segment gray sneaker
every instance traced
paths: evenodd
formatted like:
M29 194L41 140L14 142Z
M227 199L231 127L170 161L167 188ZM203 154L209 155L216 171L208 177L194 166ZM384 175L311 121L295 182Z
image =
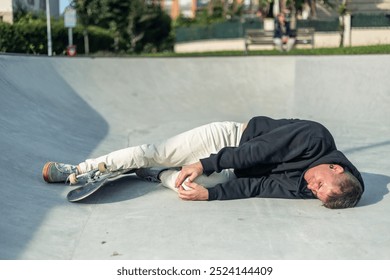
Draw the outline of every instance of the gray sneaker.
M46 182L51 183L53 183L66 182L68 177L75 172L77 176L78 174L77 166L68 164L52 162L47 162L44 166L42 172L43 178Z

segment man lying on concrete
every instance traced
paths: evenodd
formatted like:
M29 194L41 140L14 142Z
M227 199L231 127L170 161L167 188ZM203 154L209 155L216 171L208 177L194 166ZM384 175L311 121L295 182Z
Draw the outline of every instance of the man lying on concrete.
M234 122L216 122L193 129L157 144L148 144L122 149L94 159L89 159L77 165L48 162L43 169L44 180L51 183L66 181L69 175L73 173L80 174L96 168L101 161L118 169L133 169L138 176L148 180L160 182L165 186L177 191L180 198L186 200L224 200L254 197L299 199L316 198L320 199L325 207L335 209L353 207L358 203L364 190L364 183L359 172L343 153L337 150L333 137L323 125L313 121L294 119L272 119L268 117L259 116L251 119L247 124Z

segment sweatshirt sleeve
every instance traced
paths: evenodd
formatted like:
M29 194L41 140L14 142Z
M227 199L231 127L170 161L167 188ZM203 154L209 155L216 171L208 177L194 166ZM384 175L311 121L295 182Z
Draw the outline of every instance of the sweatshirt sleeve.
M289 182L285 180L282 180L276 176L268 176L270 177L250 178L239 178L220 184L208 189L209 193L209 200L224 200L248 198L252 197L275 198L288 198L292 199L305 198L313 198L311 191L303 191L297 192L297 189L291 186L297 182Z
M244 169L259 165L270 164L276 164L295 160L298 158L310 157L324 147L320 147L324 144L317 141L322 139L317 137L312 138L313 130L309 123L305 124L300 123L291 123L253 138L237 147L225 147L216 154L212 154L208 157L200 160L204 170L204 174L209 175L215 172L219 172L224 169L232 168L237 169Z

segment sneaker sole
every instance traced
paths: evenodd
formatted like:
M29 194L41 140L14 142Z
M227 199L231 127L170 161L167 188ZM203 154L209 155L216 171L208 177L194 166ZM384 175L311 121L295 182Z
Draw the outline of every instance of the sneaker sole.
M44 181L48 182L46 183L51 183L52 181L49 176L49 171L51 167L54 163L52 162L47 162L44 166L42 172L42 174Z

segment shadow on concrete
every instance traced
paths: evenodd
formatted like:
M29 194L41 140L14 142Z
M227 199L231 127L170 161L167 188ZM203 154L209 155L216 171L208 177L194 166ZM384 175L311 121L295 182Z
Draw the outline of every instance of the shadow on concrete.
M378 203L383 200L384 196L388 194L390 190L386 187L390 182L390 177L384 175L369 173L362 173L362 176L365 183L365 191L357 207L362 207Z
M155 183L151 183L145 182L133 175L128 175L111 182L89 197L77 203L86 204L103 204L114 203L133 199L144 196L151 192L156 191L156 189L159 185ZM358 205L358 207L362 207L380 202L389 192L387 186L390 182L390 177L384 175L369 173L362 173L366 188L361 200Z
M145 182L138 178L134 175L126 175L116 180L111 182L105 186L100 189L89 197L77 203L84 204L104 204L115 203L135 199L146 195L151 192L155 191L158 185L159 184L153 183Z
M50 186L42 183L41 169L46 161L78 162L89 155L106 135L108 131L108 126L104 119L85 102L57 72L50 59L46 58L0 56L0 154L1 158L0 169L1 184L0 189L0 213L1 218L0 227L1 236L6 237L0 239L0 259L16 259L21 258L32 237L39 229L47 214L54 208L65 203L62 196L63 188L57 185Z
M359 204L358 203L358 207L361 207L377 203L383 200L384 196L389 193L387 186L390 182L390 177L384 175L369 173L362 173L363 179L365 183L365 191ZM366 152L372 149L378 148L382 148L390 145L390 141L383 141L381 142L343 150L347 154L351 154L361 152Z

